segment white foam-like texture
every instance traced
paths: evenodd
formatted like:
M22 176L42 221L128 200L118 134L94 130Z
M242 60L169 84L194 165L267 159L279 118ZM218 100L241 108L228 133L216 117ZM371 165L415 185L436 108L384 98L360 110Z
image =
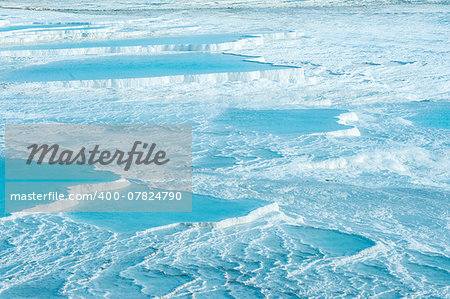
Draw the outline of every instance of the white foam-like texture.
M327 132L324 134L328 136L345 137L356 137L361 136L361 134L358 128L354 127L355 128L352 128L344 130L340 130L336 131Z

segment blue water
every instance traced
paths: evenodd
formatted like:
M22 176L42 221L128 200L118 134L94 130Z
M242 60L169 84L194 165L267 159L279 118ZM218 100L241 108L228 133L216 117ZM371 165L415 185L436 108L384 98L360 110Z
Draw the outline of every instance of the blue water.
M187 53L189 54L127 56L107 56L77 60L68 60L28 67L3 73L0 77L0 80L4 82L33 82L56 81L79 80L116 79L154 77L193 74L201 74L231 72L255 71L286 68L281 66L274 66L270 64L246 61L247 57L235 55L196 53Z
M336 109L292 109L288 110L276 109L270 110L240 109L232 108L225 110L213 120L212 125L213 130L210 134L211 141L216 136L220 136L226 140L228 136L237 136L241 135L246 136L258 135L263 136L275 136L290 139L317 133L324 133L352 128L350 126L339 124L337 116L348 111ZM248 147L246 151L239 153L234 152L228 153L225 149L231 146L231 142L221 142L211 149L205 154L195 160L195 166L201 169L217 169L231 167L257 160L266 161L270 161L278 159L282 160L284 156L282 153L270 149L266 144L256 147Z
M237 130L253 132L262 132L280 136L288 135L297 136L307 134L335 131L347 129L351 127L337 123L337 116L348 111L335 109L301 109L279 110L259 110L237 109L229 109L217 118L215 122L227 128L231 126Z
M0 157L0 183L1 181L0 188L0 217L4 217L6 215L5 210L4 199L5 201L5 184L4 186L5 180L5 161L3 157Z
M6 178L1 178L4 183L5 191L1 193L0 198L2 209L5 209L6 200L10 199L10 194L30 194L34 192L37 194L45 194L51 192L57 192L67 196L68 188L75 185L84 184L93 184L103 182L110 182L121 177L108 171L96 171L93 166L85 165L71 165L70 169L65 166L56 164L52 165L45 164L37 165L34 161L28 166L24 160L14 159L4 160L0 158L2 164L0 168L4 166ZM6 212L11 213L34 207L40 204L48 204L50 201L10 201L6 207ZM5 210L1 210L3 216Z
M69 28L64 28L64 30L71 29L70 27L78 26L82 26L89 25L89 23L63 23L59 24L42 24L22 25L12 26L0 27L0 32L2 32L13 31L35 29L32 31L37 30L43 30L54 29L54 28L58 29L62 27L67 27Z
M416 123L420 125L434 128L450 130L450 103L446 102L442 103L417 103L413 105L418 111L415 115L409 118L411 120Z
M0 298L142 298L162 296L170 298L450 298L449 215L450 208L449 161L449 63L447 42L449 5L400 3L396 1L366 4L361 1L297 1L303 5L319 5L314 8L279 8L287 2L257 0L242 2L169 1L154 3L84 0L76 3L42 0L21 2L17 6L59 7L91 10L89 14L45 11L0 10L9 20L45 18L50 22L85 21L109 28L108 34L98 33L89 42L73 31L61 32L62 39L45 41L45 33L38 47L35 32L17 38L28 38L31 44L21 43L20 49L111 46L177 42L169 39L156 41L125 34L137 30L154 35L175 34L186 37L186 43L217 42L222 32L237 32L225 38L232 40L243 35L238 32L282 32L294 30L305 34L301 37L265 40L264 44L246 46L235 54L262 56L272 63L302 67L308 80L304 82L259 80L248 82L207 82L200 84L164 84L143 88L56 88L43 85L0 84L1 123L190 123L193 129L193 200L191 213L70 213L14 215L0 219ZM14 56L0 58L4 70L0 75L4 80L31 81L112 78L133 78L165 74L211 73L218 71L243 71L276 66L244 61L245 57L193 52L188 54L145 56L56 55L45 57ZM151 6L163 8L228 7L232 9L147 10ZM328 133L357 127L361 136L342 136ZM46 187L65 187L66 182L53 182ZM351 117L338 124L338 116L343 113ZM4 32L10 41L15 39L14 33Z
M137 212L131 213L124 212L116 213L99 213L91 212L67 213L72 219L95 225L110 230L117 232L134 232L146 230L146 229L176 223L214 222L241 215L245 215L264 204L262 201L254 199L226 200L205 195L193 194L192 201L192 212L164 212L142 213Z
M20 181L46 181L53 182L51 181L74 182L102 182L120 179L120 176L107 171L101 171L95 170L93 166L87 165L71 165L69 169L66 165L55 164L51 165L44 163L39 165L34 161L27 165L24 160L14 159L9 159L6 164L7 166L7 177L9 182Z
M210 35L194 35L184 36L162 37L143 38L131 39L119 39L100 41L71 42L59 43L49 43L23 46L7 47L1 47L0 50L35 50L58 49L91 48L102 47L119 47L140 46L163 45L190 45L195 46L195 45L219 43L238 41L243 38L249 37L249 35L231 34L216 34Z

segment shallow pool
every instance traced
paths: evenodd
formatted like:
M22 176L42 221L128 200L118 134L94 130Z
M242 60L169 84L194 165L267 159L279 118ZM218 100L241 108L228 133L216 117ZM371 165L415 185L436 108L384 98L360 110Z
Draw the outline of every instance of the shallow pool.
M321 133L346 129L351 127L337 123L339 115L349 111L336 109L305 109L275 110L260 110L238 109L229 109L216 119L216 123L223 127L223 129L227 128L231 130L266 133L280 136L285 135L298 135L316 133Z
M188 53L186 54L162 55L148 55L106 56L77 60L66 60L39 65L30 66L15 70L4 72L0 77L0 81L7 82L36 82L82 80L121 79L156 77L182 75L219 73L234 72L245 72L282 69L291 68L286 66L275 66L271 64L248 61L249 57L236 55L220 54L198 53Z
M67 23L65 24L39 24L21 25L17 25L2 27L0 27L0 32L16 31L23 30L30 30L34 31L39 30L48 30L61 29L61 28L65 29L69 29L76 26L86 26L90 24L88 23Z
M7 47L5 48L0 47L0 50L39 50L62 49L91 48L102 47L119 47L142 46L167 45L196 45L217 43L234 42L246 38L250 38L255 36L240 34L211 34L209 35L174 36L166 37L156 37L132 39L123 39L79 42L51 43L31 45ZM26 29L26 26L20 26L20 28ZM62 25L57 27L62 27Z

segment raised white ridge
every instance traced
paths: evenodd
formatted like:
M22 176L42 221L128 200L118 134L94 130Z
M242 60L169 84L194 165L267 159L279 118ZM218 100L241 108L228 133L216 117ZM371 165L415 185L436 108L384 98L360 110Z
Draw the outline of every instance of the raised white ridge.
M233 50L239 50L248 47L256 47L264 44L265 41L282 39L295 38L303 35L297 32L275 32L277 33L251 34L247 36L243 35L236 40L232 41L213 43L203 43L199 44L191 43L150 45L128 46L121 46L77 47L65 49L40 49L18 50L10 49L4 50L0 49L0 56L37 56L60 55L91 55L96 54L98 55L116 53L131 54L147 54L168 51L196 51L211 52ZM91 37L96 30L88 30ZM24 43L26 40L21 40L16 43Z
M67 199L72 194L87 194L97 192L116 190L125 188L131 185L129 181L122 179L110 182L106 182L94 184L83 184L72 186L68 188L68 192ZM42 213L59 212L63 212L71 209L79 204L79 201L75 199L72 200L69 199L65 200L60 200L45 204L38 205L34 207L27 209L21 211L20 213L35 213L37 212Z
M192 74L168 76L141 78L113 79L85 80L61 81L32 82L28 83L22 83L38 87L58 87L81 88L136 88L160 85L183 83L218 83L234 81L243 82L247 82L262 79L284 82L290 82L301 83L305 82L304 70L301 68L281 68L279 69L264 70L245 72L232 72L201 74Z
M185 223L181 222L150 228L143 231L136 233L139 234L144 234L161 230L168 229L180 226L197 227L214 228L218 229L222 229L234 226L246 224L253 222L264 217L269 214L281 212L277 203L273 203L256 209L244 216L228 218L217 222L199 222Z

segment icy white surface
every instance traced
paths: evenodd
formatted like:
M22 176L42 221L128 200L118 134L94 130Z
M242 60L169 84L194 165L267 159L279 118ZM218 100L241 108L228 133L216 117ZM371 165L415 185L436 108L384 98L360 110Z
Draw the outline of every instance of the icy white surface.
M174 297L337 297L448 297L450 276L449 227L450 156L448 119L450 86L448 35L449 6L441 4L414 4L375 5L383 2L370 1L370 6L351 6L362 2L334 1L323 7L324 1L286 2L276 1L218 2L190 1L183 4L187 8L209 6L315 6L306 8L229 10L145 11L149 4L133 5L122 1L114 6L132 8L126 11L80 12L0 9L2 15L10 24L38 21L52 23L69 21L107 24L108 31L99 32L97 38L106 39L153 35L157 36L257 32L301 32L305 35L279 40L265 40L263 45L246 45L235 53L263 57L269 63L302 67L309 84L280 80L178 82L125 89L120 86L87 87L0 83L0 104L2 123L62 122L67 123L192 123L194 131L194 192L232 202L238 199L256 198L264 204L250 213L232 209L219 221L202 221L151 228L136 232L126 223L139 215L123 215L116 220L130 233L113 232L105 219L96 220L95 225L73 220L67 215L17 215L0 219L0 289L2 297L13 298L33 294L38 290L42 296L103 297L161 296ZM229 108L253 111L308 109L345 109L335 121L350 127L345 136L329 136L335 133L285 135L249 130L220 120ZM41 8L103 10L106 2L34 1L30 2L4 1L1 5ZM35 56L1 56L0 65L7 70L67 59L66 55ZM77 32L66 31L64 35L48 33L68 40L84 40ZM153 7L165 8L179 6L180 2L167 1ZM69 58L85 58L85 53L77 53ZM11 33L8 42L18 42Z
M279 0L251 0L241 1L231 0L209 1L198 0L184 1L177 0L151 1L129 1L125 2L117 0L103 0L101 1L83 0L73 3L69 1L35 0L24 1L10 0L4 0L1 7L22 8L41 10L61 10L78 11L100 11L113 9L117 10L134 11L148 10L169 9L197 9L201 8L205 9L212 8L256 8L279 7L310 7L333 6L381 5L404 3L402 1L394 0L307 0L301 1ZM442 0L414 0L409 3L447 3Z

